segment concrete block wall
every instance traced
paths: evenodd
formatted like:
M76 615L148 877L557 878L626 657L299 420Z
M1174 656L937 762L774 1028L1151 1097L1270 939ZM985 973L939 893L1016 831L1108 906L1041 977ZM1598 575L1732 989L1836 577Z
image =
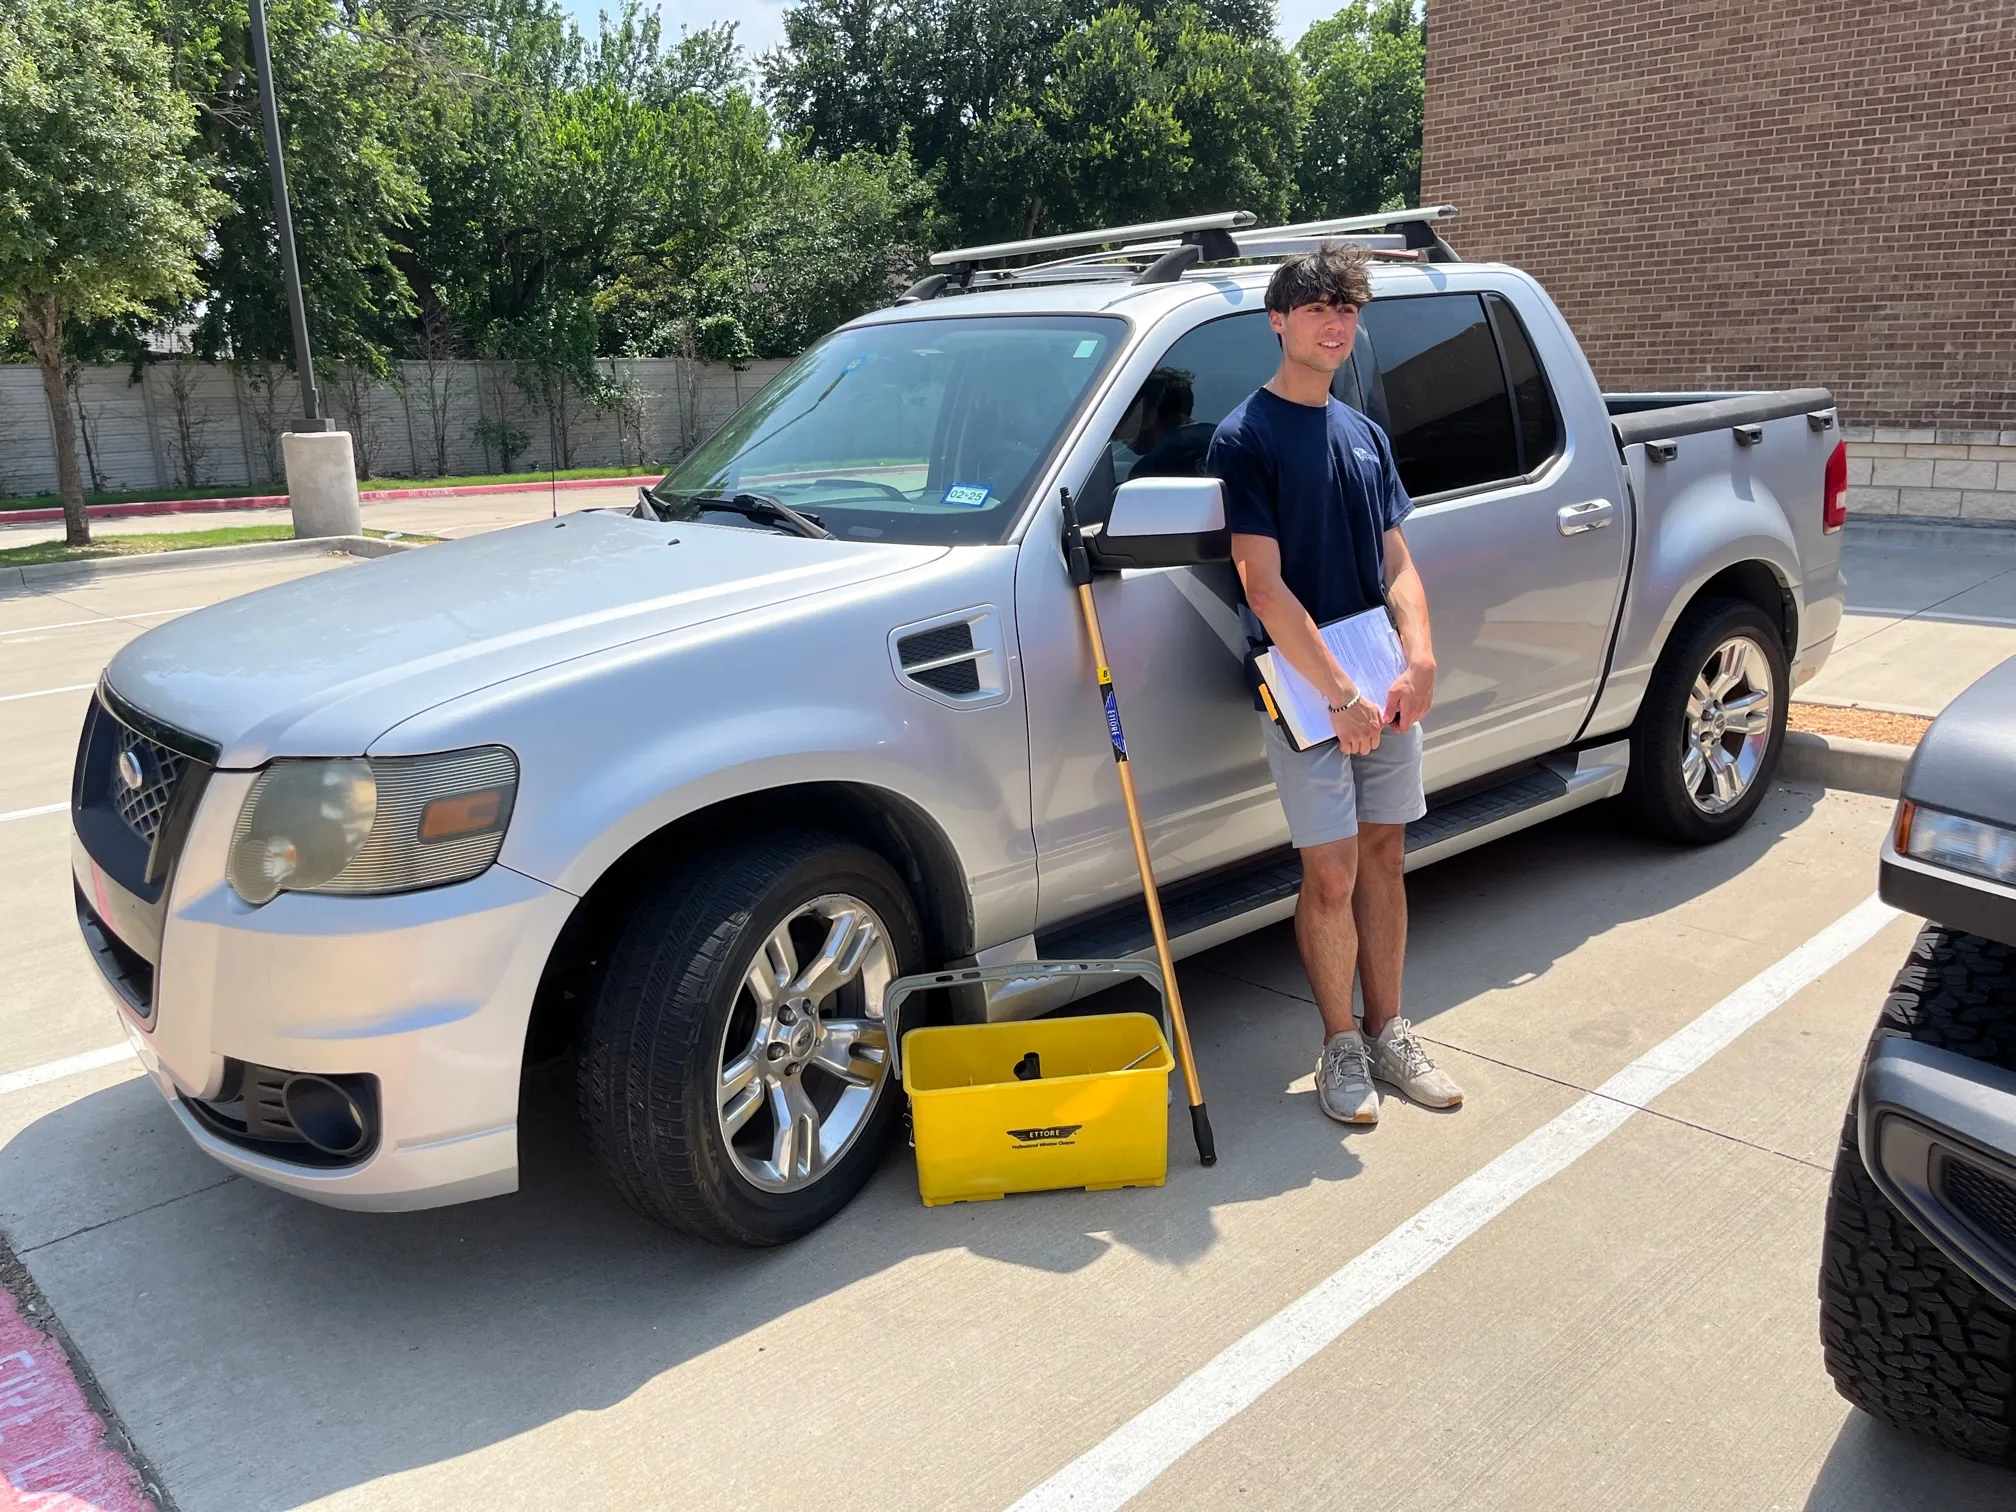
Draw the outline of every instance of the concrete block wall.
M1981 429L1843 427L1849 450L1849 510L1854 515L1919 519L2016 522L2016 429L1993 430Z
M279 434L301 410L297 385L282 371L166 359L146 365L137 377L126 365L83 368L75 396L105 488L117 491L241 485L262 490L278 484L282 475ZM513 468L529 472L560 465L560 422L517 388L509 364L458 362L399 365L400 382L327 383L323 407L348 431L370 476L408 479L501 472L501 459L481 428L486 419L504 422L525 435ZM741 369L669 359L613 359L602 365L611 376L634 383L636 396L627 419L614 410L595 410L574 396L565 401L568 467L637 466L642 472L675 459L708 435L788 364L782 360L759 361ZM54 493L57 483L54 435L39 370L31 365L0 364L0 496ZM430 382L444 412L445 468L435 443ZM79 465L86 467L84 437L79 435Z

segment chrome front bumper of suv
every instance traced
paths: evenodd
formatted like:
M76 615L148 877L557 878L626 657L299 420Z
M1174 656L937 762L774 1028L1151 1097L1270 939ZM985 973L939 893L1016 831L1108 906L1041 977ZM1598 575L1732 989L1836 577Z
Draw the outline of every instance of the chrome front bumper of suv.
M246 1176L334 1206L384 1210L430 1207L510 1192L517 1184L517 1112L524 1033L545 960L576 899L499 865L466 883L392 896L340 897L285 893L259 908L242 902L224 880L230 833L256 773L200 769L201 791L188 794L173 852L128 823L129 845L111 821L126 822L108 795L131 712L100 696L87 723L73 795L73 869L80 926L134 1049L189 1135L215 1159ZM360 1123L355 1140L313 1142L315 1112L335 1106Z

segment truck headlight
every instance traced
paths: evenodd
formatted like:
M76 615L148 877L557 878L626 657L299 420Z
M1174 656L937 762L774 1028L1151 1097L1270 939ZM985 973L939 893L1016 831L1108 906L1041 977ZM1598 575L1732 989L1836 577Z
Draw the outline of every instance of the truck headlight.
M261 905L283 891L357 895L401 892L467 880L495 863L510 819L518 777L516 757L505 747L488 746L427 756L274 761L255 780L234 826L227 871L231 887L248 903Z
M1900 806L1896 838L1899 851L1934 866L2016 887L2016 831L1907 802Z

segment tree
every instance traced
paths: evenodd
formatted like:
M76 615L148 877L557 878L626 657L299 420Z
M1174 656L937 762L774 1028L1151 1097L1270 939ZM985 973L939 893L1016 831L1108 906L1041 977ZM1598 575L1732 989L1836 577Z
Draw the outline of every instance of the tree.
M426 214L427 198L414 164L428 139L446 128L455 107L457 44L396 26L397 6L324 0L269 0L268 29L305 304L317 362L386 374L387 353L403 345L403 324L415 314L414 296L395 254L409 229ZM292 362L291 328L275 244L274 219L245 0L163 0L162 28L179 84L196 105L200 130L190 156L228 202L200 259L205 296L194 320L193 343L203 356L249 362Z
M193 282L193 258L216 202L183 155L194 125L191 104L170 83L166 56L121 0L0 0L0 304L14 313L41 369L56 441L59 481L69 544L90 540L74 421L61 366L65 320L112 316L187 290Z
M1425 33L1413 0L1351 0L1334 17L1311 26L1294 49L1309 80L1310 112L1296 174L1295 215L1313 219L1412 205L1419 200Z
M1285 209L1301 106L1295 66L1274 38L1272 0L849 0L807 0L786 14L786 44L762 60L771 104L818 154L907 151L938 184L940 205L965 239L981 239L1182 212L1246 206L1264 214Z

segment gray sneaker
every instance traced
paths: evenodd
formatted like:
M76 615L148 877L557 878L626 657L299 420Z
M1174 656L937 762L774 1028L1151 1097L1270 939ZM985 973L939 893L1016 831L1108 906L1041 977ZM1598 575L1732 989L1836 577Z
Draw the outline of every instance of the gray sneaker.
M1316 1069L1316 1087L1319 1106L1328 1117L1347 1124L1370 1125L1378 1122L1379 1098L1372 1082L1372 1054L1362 1033L1354 1029L1330 1035Z
M1462 1105L1464 1093L1450 1076L1436 1067L1406 1019L1395 1017L1372 1043L1371 1058L1373 1075L1397 1088L1414 1101L1433 1108L1452 1108Z

